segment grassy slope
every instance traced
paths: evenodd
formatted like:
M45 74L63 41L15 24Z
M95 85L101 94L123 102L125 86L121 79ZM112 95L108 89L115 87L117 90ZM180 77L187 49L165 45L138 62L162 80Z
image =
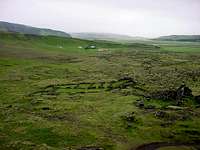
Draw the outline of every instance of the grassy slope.
M26 34L39 35L44 36L49 35L63 37L71 37L70 35L64 32L60 31L53 30L49 29L45 29L33 27L24 25L11 23L0 21L0 31L7 32L17 33Z
M79 49L76 47L88 45L89 41L74 39L68 39L53 37L47 37L29 36L6 34L0 34L0 94L1 98L0 103L0 147L5 150L24 149L75 149L86 146L97 146L102 147L108 150L126 150L141 144L156 141L184 141L199 140L200 125L199 112L199 108L194 109L194 105L190 99L185 105L190 108L190 111L171 111L170 114L175 115L185 113L190 114L190 119L174 121L171 125L163 127L161 124L167 124L169 121L161 119L155 117L154 112L172 103L155 100L145 101L145 105L152 104L156 106L156 110L148 112L149 111L137 107L133 104L142 97L127 93L130 89L112 92L100 90L96 93L89 93L81 94L74 90L74 94L69 94L67 89L60 89L58 95L51 94L47 95L30 95L31 93L41 90L46 86L66 83L89 82L94 82L112 80L117 79L127 74L135 79L140 87L150 92L151 91L174 87L177 87L184 81L191 87L195 95L199 94L200 55L197 51L189 53L163 52L157 49L152 51L153 47L144 45L124 45L112 43L94 42L98 47L108 49L107 51L89 50ZM134 111L138 121L129 123L121 118ZM191 45L184 47L189 49ZM167 47L161 47L162 50ZM59 48L60 44L63 48Z
M135 45L129 44L121 44L113 42L99 41L93 41L85 40L70 38L66 38L51 36L46 36L26 35L20 34L4 33L0 33L0 38L6 40L1 40L2 44L9 45L9 46L14 45L14 47L19 46L30 48L34 48L41 49L41 48L49 50L58 50L77 51L79 46L85 47L89 45L95 45L99 48L128 48L133 46L138 47L145 47L154 48L154 46L142 44L133 44ZM80 50L81 53L84 50Z

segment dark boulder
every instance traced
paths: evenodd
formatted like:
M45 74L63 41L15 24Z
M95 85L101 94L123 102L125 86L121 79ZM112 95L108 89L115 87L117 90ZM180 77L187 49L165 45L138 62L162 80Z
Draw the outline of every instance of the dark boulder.
M159 110L161 111L157 111L155 114L156 117L159 118L164 118L168 117L168 115L165 111Z
M196 103L200 104L200 94L199 96L195 96L195 99Z
M48 107L43 107L42 110L50 110L50 108Z
M177 100L181 99L185 97L192 97L193 95L192 94L192 90L189 88L184 84L182 84L176 91L176 98Z
M137 107L142 108L144 107L144 102L145 101L141 100L137 102L136 105Z

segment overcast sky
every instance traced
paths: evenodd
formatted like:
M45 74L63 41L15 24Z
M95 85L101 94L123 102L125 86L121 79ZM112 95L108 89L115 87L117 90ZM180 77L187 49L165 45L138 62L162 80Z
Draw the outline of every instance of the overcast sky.
M125 34L135 36L156 37L161 35L182 34L200 34L200 0L0 0L0 20L5 21L24 24L39 27L50 28L60 30L67 32L97 32Z

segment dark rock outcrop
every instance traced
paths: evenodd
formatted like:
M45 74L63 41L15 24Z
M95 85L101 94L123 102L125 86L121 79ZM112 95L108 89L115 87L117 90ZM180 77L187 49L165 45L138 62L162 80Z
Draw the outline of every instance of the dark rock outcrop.
M184 99L183 98L189 97L193 97L192 92L192 90L184 84L183 84L177 89L173 90L169 90L156 92L151 94L151 98L159 99L168 100L174 100L178 103L176 104L182 103L180 102Z

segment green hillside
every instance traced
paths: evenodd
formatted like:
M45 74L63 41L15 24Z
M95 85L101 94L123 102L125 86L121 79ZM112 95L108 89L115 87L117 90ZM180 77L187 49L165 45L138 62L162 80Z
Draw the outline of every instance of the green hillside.
M122 44L113 42L103 41L93 41L85 40L70 38L61 37L51 36L45 36L31 35L27 35L11 33L0 32L0 42L5 45L21 46L31 48L42 48L50 50L69 51L85 51L85 48L89 45L94 45L98 48L96 50L92 50L93 51L97 51L98 49L107 48L111 49L116 48L114 49L127 48L135 47L140 48L147 48L151 49L156 47L155 46L146 44L140 44L136 43L128 44ZM90 51L92 51L91 50L87 50Z
M29 26L18 24L11 23L0 21L0 32L6 32L19 33L23 34L40 35L46 36L51 35L51 36L68 37L72 37L68 34L64 32L60 31L59 31L48 29L37 28Z
M169 41L176 41L191 42L200 42L200 35L172 35L168 36L162 36L154 40Z

